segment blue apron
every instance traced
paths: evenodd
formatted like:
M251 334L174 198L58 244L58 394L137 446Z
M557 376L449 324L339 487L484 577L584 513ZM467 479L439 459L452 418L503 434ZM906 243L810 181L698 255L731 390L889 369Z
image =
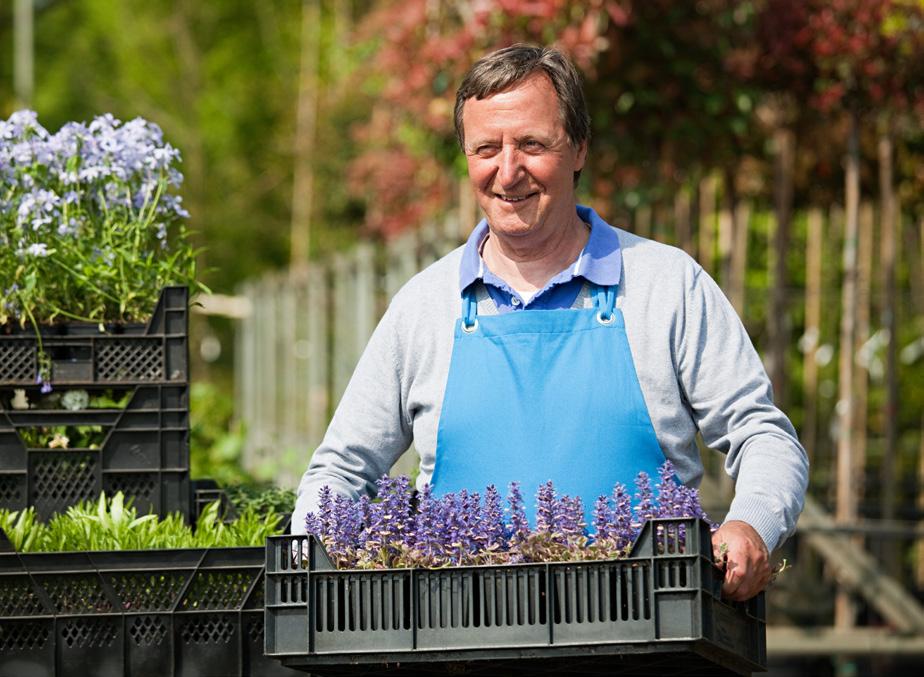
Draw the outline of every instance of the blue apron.
M438 430L435 467L431 482L436 495L466 489L481 492L492 483L504 495L510 482L519 481L530 522L534 524L536 490L540 484L552 479L557 493L581 497L589 526L594 501L600 496L611 494L615 482L623 483L634 494L636 474L645 470L653 479L665 459L654 431L631 356L622 313L615 305L616 287L595 287L593 308L564 310L529 310L479 317L472 287L464 293L462 316L456 325L453 350Z

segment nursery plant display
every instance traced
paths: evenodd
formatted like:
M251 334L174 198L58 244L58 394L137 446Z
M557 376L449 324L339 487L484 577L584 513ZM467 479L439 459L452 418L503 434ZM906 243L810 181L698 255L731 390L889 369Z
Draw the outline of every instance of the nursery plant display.
M155 125L140 118L124 123L108 114L49 133L31 111L19 111L0 125L0 496L0 675L294 675L263 655L263 546L266 536L282 532L283 514L244 506L228 520L217 502L204 505L190 525L188 317L189 295L206 289L195 280L195 259L178 190L180 156Z
M78 502L95 498L102 490L111 495L120 491L133 498L139 510L164 515L177 511L189 515L188 387L184 381L109 385L94 384L60 385L50 393L42 394L38 388L0 388L0 507L17 510L33 506L44 520Z
M408 476L380 478L375 503L366 496L355 502L322 488L319 514L309 513L306 522L307 532L317 536L338 568L434 567L533 562L610 559L626 555L646 520L655 518L692 517L708 519L700 506L697 491L676 482L672 464L668 461L661 466L656 490L646 472L637 474L634 497L625 485L616 484L610 496L600 496L594 504L592 525L586 524L584 507L580 498L557 495L551 480L537 490L535 529L530 529L519 483L510 484L505 516L498 488L489 485L483 493L463 491L434 498L428 485L415 497Z
M246 508L228 524L220 519L220 502L210 503L199 515L194 525L188 524L178 512L162 517L150 513L139 516L135 507L120 492L108 499L104 492L96 502L83 502L69 507L66 512L56 515L45 524L37 519L35 509L31 507L20 511L0 510L0 525L16 552L43 552L147 550L222 547L262 546L267 537L281 533L282 515L271 510L261 512L251 507Z
M187 285L195 289L204 288L195 281L195 256L182 220L188 217L177 191L182 181L179 151L164 141L159 126L140 118L123 123L107 113L86 124L72 121L53 134L42 127L33 111L23 110L0 122L0 171L4 188L0 196L0 280L0 325L38 328L66 319L98 324L138 322L148 318L162 286ZM39 376L47 384L47 364L41 364Z
M263 656L263 543L266 536L278 533L281 516L271 511L262 516L248 508L227 525L219 519L217 502L205 508L192 529L177 513L162 519L153 514L141 515L119 494L76 505L44 524L35 519L35 510L0 511L0 524L16 552L0 552L0 676L17 677L28 674L113 676L134 675L290 676L298 674Z
M206 289L195 280L195 254L183 221L188 216L177 193L182 180L179 152L165 141L158 126L140 118L124 123L110 115L100 115L88 123L70 122L53 134L44 128L33 111L19 111L0 123L0 353L0 506L17 509L35 505L43 519L102 492L132 495L142 511L190 513L188 430L188 295Z
M564 670L589 675L613 673L614 667L665 674L749 674L766 666L763 593L746 603L732 603L721 599L722 575L713 560L712 527L701 510L695 492L675 483L671 466L666 463L655 482L640 474L633 495L622 485L595 502L591 526L585 523L583 507L573 497L557 496L551 483L538 489L535 525L527 523L519 486L510 486L505 511L497 488L434 497L426 488L414 499L407 477L379 481L379 499L354 502L325 493L319 513L308 516L308 535L269 538L266 552L266 654L316 674L364 674L373 667L390 666L383 674L434 674L450 669L481 674L558 674Z

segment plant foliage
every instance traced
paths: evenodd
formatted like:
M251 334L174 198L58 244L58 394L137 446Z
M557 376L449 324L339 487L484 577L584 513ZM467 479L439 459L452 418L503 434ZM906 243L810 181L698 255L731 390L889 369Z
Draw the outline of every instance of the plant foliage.
M46 523L39 522L32 507L19 511L0 509L0 525L17 552L39 552L129 550L254 546L264 545L266 537L279 534L282 516L271 509L263 513L251 507L245 508L234 521L226 524L220 518L218 501L209 504L202 512L193 528L186 524L181 515L171 514L162 519L154 514L138 516L137 511L121 492L110 498L103 493L96 502L88 501L69 507L66 513L56 515Z
M177 192L182 180L179 151L164 141L159 126L139 118L124 124L110 115L97 116L90 124L71 122L52 135L41 125L35 112L23 110L0 122L0 280L0 322L36 326L65 318L99 323L139 321L151 313L161 286L184 283L200 290L195 280L195 255L183 222L188 215Z

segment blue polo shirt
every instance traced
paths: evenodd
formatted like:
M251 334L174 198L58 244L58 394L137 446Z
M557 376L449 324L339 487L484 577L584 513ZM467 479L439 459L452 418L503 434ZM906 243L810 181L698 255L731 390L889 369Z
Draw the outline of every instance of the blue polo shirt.
M617 232L597 215L593 208L577 205L577 215L591 228L587 243L574 262L554 276L527 302L503 280L487 268L480 254L481 247L489 232L487 221L483 219L475 228L466 242L460 266L460 289L464 290L478 280L482 281L501 314L526 309L568 309L572 307L585 282L603 286L617 285L621 277L622 259Z

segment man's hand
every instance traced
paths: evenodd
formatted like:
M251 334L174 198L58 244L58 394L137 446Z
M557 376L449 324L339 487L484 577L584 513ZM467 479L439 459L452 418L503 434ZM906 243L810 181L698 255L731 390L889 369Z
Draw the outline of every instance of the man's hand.
M724 596L734 601L745 601L755 596L768 585L771 579L771 572L768 550L759 534L747 522L732 520L722 525L712 536L713 549L717 567L724 570L725 576L722 591Z

